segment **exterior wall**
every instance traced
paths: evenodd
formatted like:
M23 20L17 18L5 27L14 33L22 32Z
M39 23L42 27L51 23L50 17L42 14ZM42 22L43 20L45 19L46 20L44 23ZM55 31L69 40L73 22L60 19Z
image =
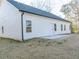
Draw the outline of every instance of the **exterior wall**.
M5 0L3 0L1 5L0 6L0 37L11 38L18 40L21 40L21 14L18 10L17 8L16 8L11 4ZM4 34L2 34L2 25L4 28Z
M25 13L23 17L24 19L23 18L24 32L24 39L27 39L35 37L48 36L52 35L63 34L69 33L72 31L69 29L70 23L57 20L48 18L46 17L36 15L28 13ZM11 4L5 0L3 0L3 1L0 6L0 37L11 38L18 40L22 41L20 40L23 40L20 38L22 38L21 34L22 36L21 31L21 14L18 10L17 8L16 8ZM31 20L32 22L32 32L31 33L27 33L26 30L26 20ZM65 31L61 31L61 24L66 24L67 30ZM54 24L57 24L57 31L54 31ZM4 28L4 32L2 35L2 25Z
M24 17L23 21L24 25L23 23L24 27L24 39L27 39L35 37L47 36L60 34L64 34L71 33L71 31L69 27L70 27L70 23L63 21L61 21L49 18L45 17L32 14L26 13L25 12L23 19ZM31 20L32 22L32 32L31 33L27 33L26 30L26 20ZM61 31L61 24L67 25L66 26L66 31ZM54 24L57 24L57 31L54 31Z

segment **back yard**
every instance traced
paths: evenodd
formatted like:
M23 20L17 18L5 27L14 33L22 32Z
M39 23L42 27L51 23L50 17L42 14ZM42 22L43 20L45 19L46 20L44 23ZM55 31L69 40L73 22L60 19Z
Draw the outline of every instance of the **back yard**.
M70 35L70 36L66 38L62 38L65 40L54 40L40 39L42 38L37 39L29 40L24 43L23 42L19 42L7 39L0 39L0 59L79 59L79 34L74 34Z

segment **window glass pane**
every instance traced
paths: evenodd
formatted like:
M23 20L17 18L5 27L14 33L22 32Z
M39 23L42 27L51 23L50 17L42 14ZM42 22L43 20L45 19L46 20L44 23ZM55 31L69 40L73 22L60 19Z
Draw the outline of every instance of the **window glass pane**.
M66 25L64 25L64 30L66 30Z
M57 31L57 28L55 27L57 27L55 23L54 26L54 31Z
M71 25L69 25L69 30L71 30Z
M26 27L26 32L32 32L31 27Z
M4 27L2 25L2 35L4 32Z
M63 31L63 25L61 23L61 31Z
M26 21L26 26L31 26L31 21Z

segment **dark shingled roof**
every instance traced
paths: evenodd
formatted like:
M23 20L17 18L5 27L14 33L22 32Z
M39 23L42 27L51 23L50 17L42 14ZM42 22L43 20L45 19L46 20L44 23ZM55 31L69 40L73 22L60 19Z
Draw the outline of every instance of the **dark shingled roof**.
M34 14L46 17L58 20L63 21L70 22L66 20L65 20L62 18L51 13L41 10L31 6L29 6L25 4L18 2L14 0L6 0L14 6L21 11Z

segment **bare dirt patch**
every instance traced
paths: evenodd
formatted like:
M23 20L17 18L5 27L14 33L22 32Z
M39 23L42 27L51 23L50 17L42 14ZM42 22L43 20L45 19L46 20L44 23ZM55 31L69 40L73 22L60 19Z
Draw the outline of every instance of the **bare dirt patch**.
M63 40L51 40L39 38L38 40L38 38L30 40L25 41L25 43L21 42L13 41L15 40L4 39L0 39L0 59L79 59L79 34L73 34L69 36L70 37L64 38L63 39L61 38Z

